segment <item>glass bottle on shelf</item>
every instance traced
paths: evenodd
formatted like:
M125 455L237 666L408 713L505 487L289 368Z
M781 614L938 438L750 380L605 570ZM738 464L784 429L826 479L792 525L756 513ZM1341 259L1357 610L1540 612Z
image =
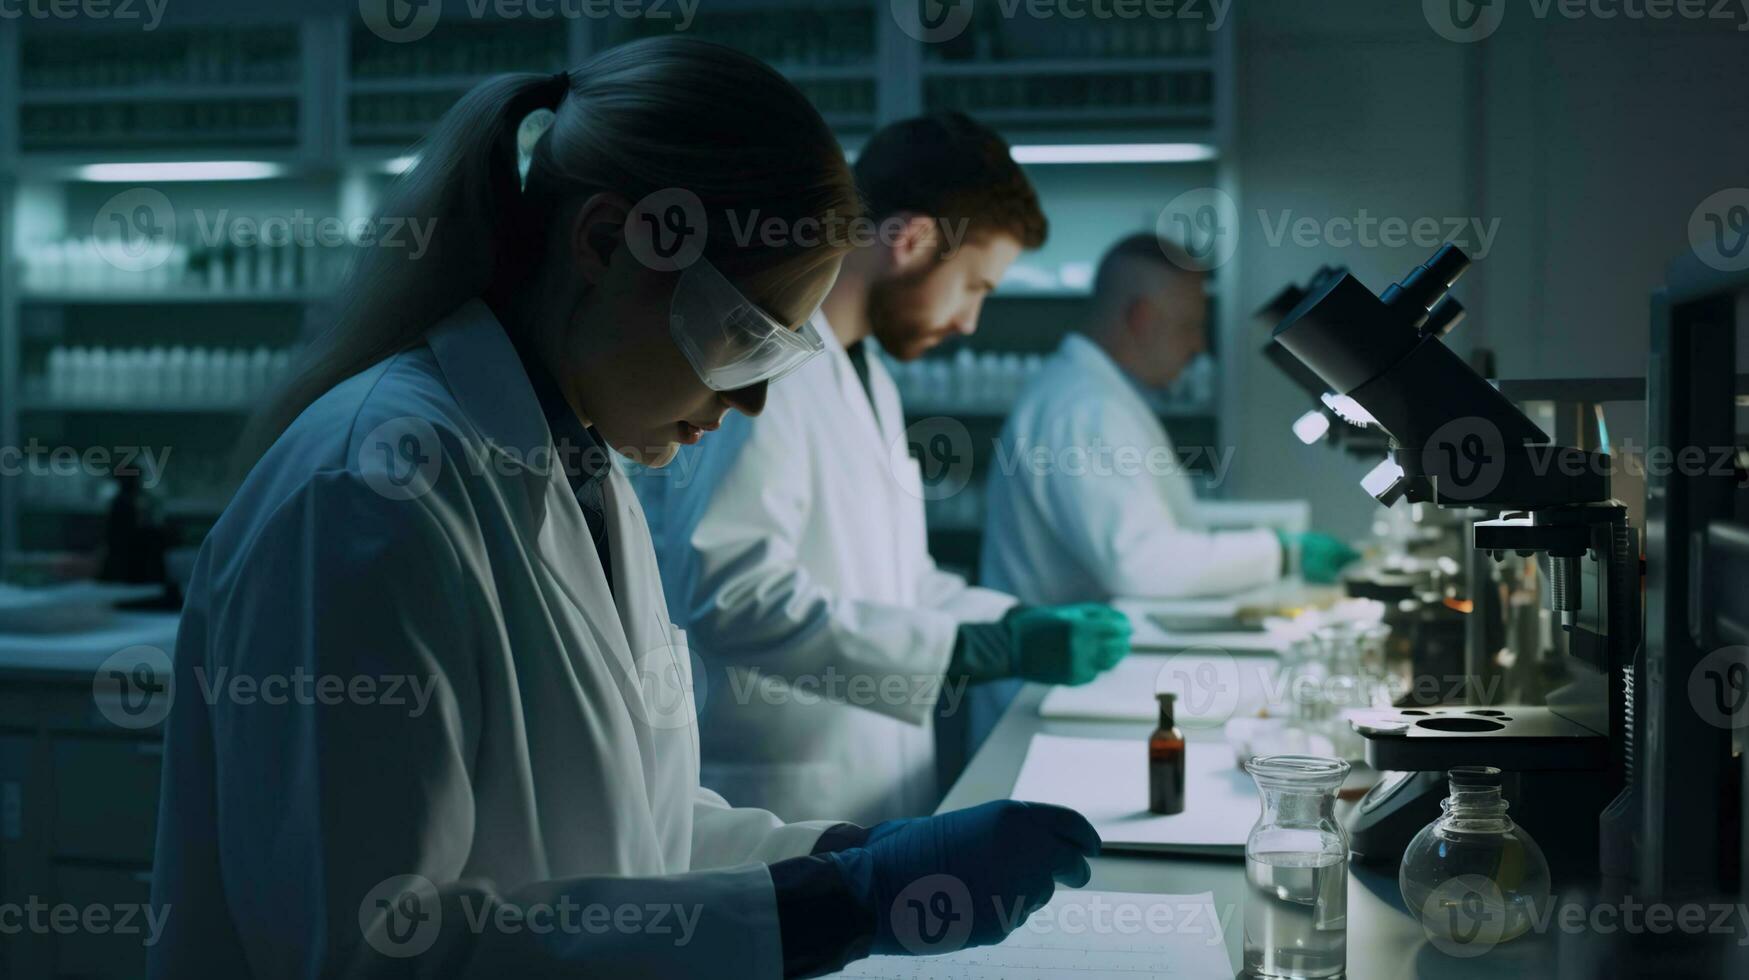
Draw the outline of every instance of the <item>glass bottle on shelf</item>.
M1185 806L1185 741L1182 733L1175 725L1174 710L1175 694L1168 692L1156 693L1159 708L1158 727L1151 735L1148 743L1150 812L1165 815L1181 813Z
M1313 980L1344 975L1346 963L1346 898L1348 839L1334 812L1335 796L1351 767L1342 760L1315 756L1276 755L1257 757L1244 764L1260 791L1262 811L1248 838L1245 851L1247 884L1243 954L1244 976L1274 980Z
M1464 944L1485 941L1492 945L1518 938L1537 920L1550 896L1550 867L1536 842L1507 816L1508 802L1503 798L1501 769L1482 766L1463 766L1448 770L1450 795L1441 803L1442 815L1420 831L1405 850L1399 873L1399 886L1406 906L1433 938Z

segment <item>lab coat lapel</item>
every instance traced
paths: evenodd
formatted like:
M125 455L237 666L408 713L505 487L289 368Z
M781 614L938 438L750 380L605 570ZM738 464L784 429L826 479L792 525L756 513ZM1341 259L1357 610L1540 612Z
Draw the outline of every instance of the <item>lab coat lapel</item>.
M834 386L842 403L858 428L861 437L885 451L887 436L883 423L863 388L847 352L822 313L816 313L814 324L824 344L826 357L831 367ZM872 364L874 351L870 350L871 383L876 365Z
M529 503L536 540L524 542L556 581L560 593L574 606L623 677L633 668L630 645L594 548L593 539L552 452L552 437L519 357L496 317L484 303L476 300L464 304L430 332L427 339L455 396L490 448L492 472L518 490Z

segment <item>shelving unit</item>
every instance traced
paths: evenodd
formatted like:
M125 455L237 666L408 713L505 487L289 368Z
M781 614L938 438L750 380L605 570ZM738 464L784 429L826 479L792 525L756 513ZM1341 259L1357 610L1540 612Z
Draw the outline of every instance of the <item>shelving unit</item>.
M273 216L299 207L320 216L363 217L420 134L474 83L502 70L555 71L631 37L674 32L674 23L657 20L484 20L450 14L417 44L386 43L349 15L304 16L288 7L281 22L210 28L166 25L149 35L0 19L0 99L0 392L0 446L121 444L174 440L177 466L214 467L246 414L233 404L151 406L48 398L38 386L50 348L169 346L290 349L327 316L338 269L307 277L260 272L289 257L240 253L222 243L178 258L175 275L87 284L25 280L22 262L49 242L88 238L107 198L134 185L88 183L79 168L92 163L206 160L262 161L278 168L275 177L261 181L158 185L185 211ZM852 151L884 122L936 108L960 107L1003 130L1016 144L1180 142L1230 147L1232 30L1211 34L1197 21L1136 25L1002 20L989 4L956 40L927 46L902 33L883 0L707 0L686 34L725 42L762 57L807 91ZM1060 175L1088 169L1035 167L1054 230L1046 249L1023 258L1032 277L1008 282L987 305L984 329L968 345L979 352L1047 352L1076 314L1085 291L1067 269L1087 267L1112 238L1150 226L1152 215L1115 210L1109 200L1088 201ZM99 531L95 506L25 500L18 480L0 481L0 577L18 552L87 549ZM1219 161L1109 167L1152 198L1160 187L1224 185L1224 165ZM224 498L199 485L165 507L193 544ZM956 414L986 446L1003 421L1001 409L918 404L931 414ZM1214 403L1170 412L1170 425L1199 441L1214 431ZM952 564L976 553L976 529L943 527L938 545ZM209 288L222 264L227 289Z

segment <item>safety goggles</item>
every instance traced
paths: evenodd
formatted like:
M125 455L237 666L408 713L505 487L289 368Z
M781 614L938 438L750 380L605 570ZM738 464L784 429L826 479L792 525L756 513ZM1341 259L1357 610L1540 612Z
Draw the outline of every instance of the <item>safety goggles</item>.
M670 325L672 337L705 385L715 391L732 391L785 376L825 349L822 341L809 320L793 331L751 302L702 256L683 271L671 302Z

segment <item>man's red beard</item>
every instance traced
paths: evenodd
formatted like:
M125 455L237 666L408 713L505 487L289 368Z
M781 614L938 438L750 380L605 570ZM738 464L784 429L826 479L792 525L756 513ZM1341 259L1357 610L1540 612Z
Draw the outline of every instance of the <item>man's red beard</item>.
M952 329L932 326L914 300L919 286L931 270L927 268L871 284L868 296L867 313L871 331L887 353L901 361L910 361L919 357L951 335Z

